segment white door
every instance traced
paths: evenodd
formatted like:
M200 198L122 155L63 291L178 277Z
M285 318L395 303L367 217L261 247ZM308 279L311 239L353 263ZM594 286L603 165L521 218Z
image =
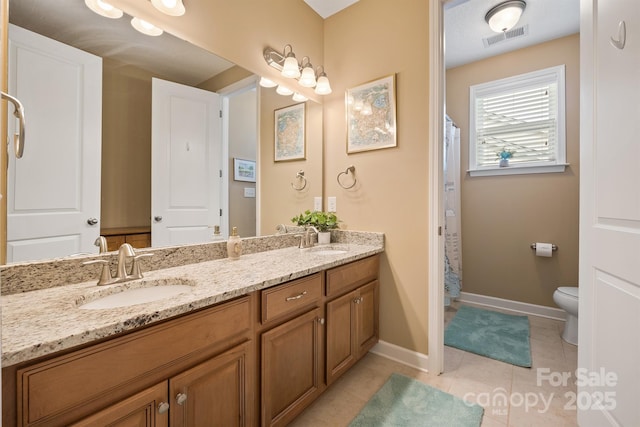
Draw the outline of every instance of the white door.
M9 155L7 202L7 262L14 262L64 256L76 253L98 252L94 243L100 232L101 117L102 79L102 63L101 58L15 26L9 25L9 92L21 100L25 108L26 124L24 157L19 159ZM10 113L8 135L14 134L16 122Z
M640 426L640 407L638 399L640 388L640 143L640 4L636 1L614 0L583 0L581 4L581 170L580 289L579 312L579 357L578 394L575 404L578 409L578 421L581 426Z
M221 148L221 125L219 96L215 93L153 78L152 86L152 247L210 242L214 225L220 224Z

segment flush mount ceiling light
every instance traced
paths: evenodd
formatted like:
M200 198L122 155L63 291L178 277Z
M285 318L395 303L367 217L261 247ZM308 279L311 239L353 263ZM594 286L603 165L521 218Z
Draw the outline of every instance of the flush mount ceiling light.
M311 88L315 87L315 94L325 95L331 93L331 89L328 78L322 66L318 67L318 70L322 70L320 73L314 70L308 56L303 57L302 64L298 63L292 49L291 45L286 44L282 52L277 51L270 47L266 47L263 52L263 56L267 64L272 67L281 72L282 76L297 79L301 86Z
M526 6L525 0L511 0L500 3L489 10L485 16L485 20L489 25L492 30L499 33L507 31L517 24Z
M123 16L123 11L114 7L108 3L104 1L100 0L85 0L85 5L91 9L94 12L104 17L113 19L117 19Z
M185 14L185 8L182 0L151 0L152 5L157 9L162 12L168 15L173 16L181 16Z
M153 36L158 36L162 34L163 30L146 21L136 17L133 17L131 21L131 25L137 30L142 33L146 35Z

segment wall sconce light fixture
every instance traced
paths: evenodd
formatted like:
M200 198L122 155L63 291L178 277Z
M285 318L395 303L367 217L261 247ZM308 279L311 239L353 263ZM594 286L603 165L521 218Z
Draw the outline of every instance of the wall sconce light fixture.
M151 0L152 5L158 10L168 15L173 16L181 16L185 14L185 8L182 0Z
M85 0L85 5L94 12L100 15L108 18L117 19L123 17L123 11L114 7L105 0ZM185 7L181 0L151 0L151 4L160 11L171 16L180 16L185 14ZM146 35L153 36L158 36L162 34L163 30L144 20L134 16L131 21L131 25L138 31Z
M85 0L85 5L94 12L104 17L113 19L117 19L123 16L123 11L114 7L108 3L101 0Z
M321 72L317 73L310 62L309 57L303 57L301 65L298 63L292 49L292 45L286 44L282 52L277 51L270 47L266 47L263 52L263 56L267 64L281 72L283 76L291 78L298 79L300 85L304 87L315 88L315 93L322 95L331 94L331 87L327 76L322 66L318 67Z
M517 24L526 6L526 2L523 0L508 0L497 5L490 9L485 16L485 20L489 25L492 30L499 33L507 31Z

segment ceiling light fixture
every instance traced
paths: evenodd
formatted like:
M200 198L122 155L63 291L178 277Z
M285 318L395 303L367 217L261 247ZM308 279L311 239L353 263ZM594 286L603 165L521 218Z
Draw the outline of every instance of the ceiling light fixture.
M485 16L485 20L489 25L492 30L499 33L507 31L517 24L526 6L526 2L523 0L509 0L499 4L490 9Z
M163 30L146 21L136 17L133 17L131 21L131 25L137 30L142 33L146 35L153 36L158 36L162 34Z
M291 90L281 85L278 85L276 92L281 95L288 96L293 94L294 92Z
M287 43L282 52L277 51L270 47L266 47L263 52L263 56L267 64L272 67L281 72L283 76L291 78L298 79L301 86L311 88L315 87L315 94L324 95L331 93L331 89L330 84L323 67L321 65L315 72L308 56L303 57L302 64L298 64L291 45Z
M89 8L94 12L104 17L113 19L117 19L123 16L123 11L114 7L108 3L102 0L85 0L85 5Z
M173 16L181 16L185 14L185 8L182 0L151 0L152 5L158 10L168 15Z
M308 98L301 94L297 92L293 94L292 99L297 102L304 102L308 100Z

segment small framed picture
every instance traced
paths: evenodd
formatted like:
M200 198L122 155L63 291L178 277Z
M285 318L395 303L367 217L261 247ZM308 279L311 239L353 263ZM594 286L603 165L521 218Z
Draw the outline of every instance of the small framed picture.
M396 111L395 74L393 74L347 90L345 97L347 118L347 153L352 153L393 147L397 147L396 128Z
M256 161L234 158L234 180L237 181L256 182Z
M305 159L306 155L305 138L305 103L301 103L295 105L275 110L274 161L283 161L300 160Z

